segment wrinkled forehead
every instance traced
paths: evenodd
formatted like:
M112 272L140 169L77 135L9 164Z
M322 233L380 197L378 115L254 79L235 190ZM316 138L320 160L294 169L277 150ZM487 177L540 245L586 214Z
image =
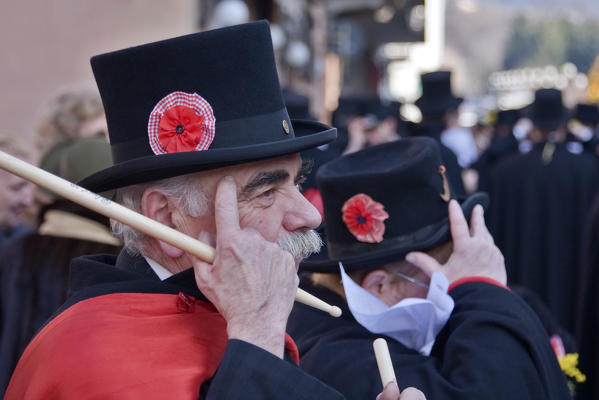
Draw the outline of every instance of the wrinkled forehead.
M299 153L294 153L289 155L230 166L201 172L200 178L205 189L210 193L214 193L219 180L226 176L230 176L234 177L238 187L238 190L249 183L258 176L262 174L277 171L286 171L293 179L301 167L302 162Z

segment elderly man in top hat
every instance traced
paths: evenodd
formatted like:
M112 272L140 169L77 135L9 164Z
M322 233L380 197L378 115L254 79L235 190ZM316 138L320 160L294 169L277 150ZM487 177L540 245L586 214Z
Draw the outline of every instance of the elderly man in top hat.
M503 258L485 227L482 204L487 205L487 195L477 193L458 203L447 182L446 171L436 142L429 138L410 138L362 150L327 163L319 170L317 178L324 202L326 246L320 254L303 262L301 268L313 273L302 278L301 285L329 303L340 306L345 312L340 319L326 319L304 306L296 305L290 317L288 328L299 347L302 367L319 379L337 389L349 399L363 399L373 395L378 376L374 369L375 359L370 350L373 338L387 336L399 387L416 385L431 399L569 399L568 388L543 326L525 302L507 288ZM469 228L464 215L472 217ZM469 259L460 257L470 251Z
M291 124L282 101L275 66L268 24L260 22L170 39L93 57L92 65L106 111L115 165L86 177L80 184L96 192L117 189L118 201L159 222L216 246L213 265L202 262L174 247L117 224L114 228L120 234L127 249L117 257L105 255L81 257L71 264L71 296L31 342L21 358L7 390L6 399L145 398L165 399L230 398L287 398L339 399L343 396L297 368L298 354L293 340L284 333L298 283L296 271L300 259L319 247L319 239L312 230L321 222L317 212L296 188L303 175L298 151L333 141L336 130L315 122ZM399 398L398 387L390 384L384 394L384 399ZM403 400L420 398L420 391L401 394Z

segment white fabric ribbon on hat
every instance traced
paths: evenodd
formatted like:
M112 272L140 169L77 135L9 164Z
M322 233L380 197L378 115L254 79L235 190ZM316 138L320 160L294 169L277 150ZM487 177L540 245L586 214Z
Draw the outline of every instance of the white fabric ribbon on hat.
M407 347L416 350L421 354L429 356L436 338L436 337L448 320L454 308L454 301L447 293L449 282L442 272L435 272L431 278L429 290L426 299L420 298L406 298L390 307L375 296L356 283L347 275L341 262L339 263L344 289L349 308L357 322L372 333L383 334L393 338Z

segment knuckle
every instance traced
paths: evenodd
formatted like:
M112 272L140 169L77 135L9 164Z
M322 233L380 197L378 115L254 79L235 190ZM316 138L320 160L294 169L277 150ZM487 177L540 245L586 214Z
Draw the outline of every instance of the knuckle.
M236 248L238 247L237 241L233 239L227 241L219 243L219 245L218 252L221 254L234 253Z
M494 246L492 244L485 240L480 240L479 243L480 249L486 252L490 252L492 251Z

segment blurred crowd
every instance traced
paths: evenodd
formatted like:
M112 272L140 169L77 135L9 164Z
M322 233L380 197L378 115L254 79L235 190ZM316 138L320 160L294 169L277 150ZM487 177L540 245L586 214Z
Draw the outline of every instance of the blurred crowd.
M564 351L556 350L556 356L579 353L579 369L588 376L587 382L569 377L580 398L594 398L599 392L599 352L596 341L599 336L599 298L593 288L598 281L599 181L599 109L597 104L579 104L570 110L564 106L561 92L556 89L538 89L530 105L520 109L494 111L471 127L460 126L459 114L463 99L452 93L450 71L434 71L421 75L422 96L416 101L421 117L417 123L402 118L402 104L369 96L340 97L331 123L339 130L336 142L301 153L304 158L313 161L313 169L302 186L303 194L325 215L316 175L319 167L341 156L383 143L423 136L433 138L440 148L450 193L459 199L480 191L489 193L491 203L485 215L489 229L505 258L509 285L526 299L537 312L550 338L561 341ZM122 244L111 234L108 219L77 205L0 169L0 283L1 287L0 388L5 388L18 359L28 342L66 298L69 260L83 254L107 253L118 254ZM112 164L108 135L101 102L95 90L71 89L57 96L48 106L47 115L41 120L34 145L24 142L18 135L0 135L0 150L30 162L73 183ZM312 119L308 97L285 89L283 94L291 119Z

